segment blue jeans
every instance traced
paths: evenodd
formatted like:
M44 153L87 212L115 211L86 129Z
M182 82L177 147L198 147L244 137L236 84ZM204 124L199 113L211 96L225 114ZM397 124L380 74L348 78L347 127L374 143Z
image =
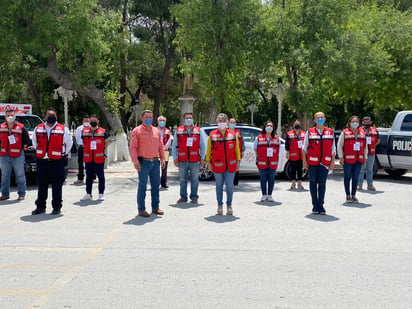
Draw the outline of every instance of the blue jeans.
M105 188L104 163L97 163L91 162L85 164L86 170L86 193L91 194L92 194L92 189L93 181L97 175L98 179L98 190L99 194L104 194Z
M364 183L363 182L365 171L366 168L366 176L367 184L369 186L373 185L373 170L375 159L375 155L371 155L369 154L367 159L366 161L366 167L365 166L365 165L362 165L361 168L360 175L359 173L358 185L362 185Z
M1 190L2 196L10 196L10 180L12 169L14 170L15 178L17 183L18 189L18 196L25 196L26 192L26 180L24 166L25 159L23 150L19 157L14 158L7 156L0 156L0 163L2 176L1 181Z
M262 195L272 195L273 190L275 182L275 176L276 170L269 167L265 168L267 169L259 169L260 179L260 184Z
M188 176L190 170L190 181L191 187L190 200L198 200L199 198L198 194L199 178L199 162L191 162L187 161L185 162L178 162L179 173L180 187L180 198L188 201L187 186Z
M345 192L347 196L351 195L355 197L358 183L359 175L362 165L363 164L359 162L355 162L357 163L351 164L344 163L343 170L344 168L344 182ZM350 182L352 179L352 184L350 189Z
M325 166L319 165L314 166L309 166L308 171L309 178L310 190L312 201L312 212L325 212L324 203L324 199L326 191L326 183L329 171Z
M214 172L215 181L216 185L216 195L218 206L223 206L223 186L225 183L226 189L227 200L226 202L227 206L232 206L233 195L234 187L233 181L234 181L235 172L230 172L226 171L223 173L218 173Z
M140 162L141 169L138 173L139 181L138 186L137 199L138 211L145 211L145 201L147 185L148 178L150 177L151 193L151 202L152 210L158 210L160 201L159 195L160 175L160 160L150 161L146 161L144 160Z

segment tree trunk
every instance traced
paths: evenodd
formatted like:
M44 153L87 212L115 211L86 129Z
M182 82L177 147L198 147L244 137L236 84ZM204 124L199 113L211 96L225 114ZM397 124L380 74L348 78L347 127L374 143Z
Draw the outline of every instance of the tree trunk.
M114 111L110 111L106 109L105 104L104 96L104 92L100 90L95 87L84 88L78 87L74 87L73 84L74 84L72 80L58 70L57 61L55 54L52 54L48 59L47 71L50 77L59 85L67 89L75 91L81 95L87 96L95 102L105 116L112 130L116 133L124 133L123 127L119 118Z
M57 59L54 52L48 59L47 71L50 77L59 85L67 89L75 91L81 95L88 97L93 100L100 109L106 118L111 128L116 134L116 150L117 160L128 160L129 158L127 138L119 117L117 115L114 111L110 111L106 109L105 104L104 96L104 92L100 90L95 87L85 88L87 87L73 87L73 81L68 77L59 71L57 64Z
M291 100L291 104L296 111L298 120L302 123L303 123L304 119L304 114L300 107L300 105L298 99L298 79L297 70L292 66L288 63L286 63L286 68L287 78L290 86Z

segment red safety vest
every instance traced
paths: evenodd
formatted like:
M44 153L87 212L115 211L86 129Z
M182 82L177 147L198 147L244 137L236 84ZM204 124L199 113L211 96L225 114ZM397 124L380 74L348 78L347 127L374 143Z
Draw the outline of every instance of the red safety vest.
M192 162L198 162L200 158L199 149L200 151L200 128L195 126L194 125L189 135L189 133L185 126L181 126L176 129L176 134L178 141L178 162L185 162L187 161ZM192 146L187 146L188 138L192 138Z
M16 121L9 133L9 128L7 122L5 122L0 125L0 156L20 157L22 150L22 136L24 125ZM15 139L15 143L11 144L9 142L9 136L13 135Z
M302 130L300 130L299 135L293 130L292 130L288 132L287 133L289 141L289 151L290 159L288 160L294 161L301 160L302 158L302 151L303 143L305 136L305 132ZM301 141L301 148L299 148L299 141Z
M222 173L226 171L231 172L236 172L237 161L235 148L236 146L236 133L230 129L226 129L224 137L219 129L215 129L210 134L212 155L211 160L214 172L218 173Z
M171 132L168 128L164 127L163 145L167 145L166 144L171 137ZM160 132L160 127L159 130Z
M333 130L329 128L325 128L321 136L315 127L313 127L308 130L308 144L307 161L308 165L317 165L321 164L327 166L331 165L332 157L332 146L334 141L334 137Z
M63 155L62 148L63 150L65 128L64 125L57 123L55 127L51 130L49 139L47 133L44 123L38 125L35 131L37 143L36 156L37 158L42 159L47 154L50 159L57 160L61 159Z
M279 153L279 137L275 135L275 138L270 138L269 143L265 134L261 134L258 136L257 153L257 165L259 169L265 169L269 166L272 169L276 170L278 165ZM268 150L269 148L273 149L273 154L270 158L268 155Z
M344 138L344 147L343 147L345 163L349 164L353 164L357 162L364 163L364 154L366 143L366 138L363 129L359 127L358 131L357 138L351 129L347 128L343 130ZM354 146L356 142L359 142L359 150L354 150Z
M368 133L365 132L366 136L366 138L369 137L371 138L371 143L366 145L368 145L368 153L372 155L374 155L376 152L376 146L378 138L378 133L376 129L376 127L370 127Z
M105 143L105 128L98 127L93 133L91 127L85 127L82 132L82 137L84 149L84 154L83 161L86 163L94 162L99 164L104 163L105 159L104 155ZM92 149L92 143L95 143L95 149Z

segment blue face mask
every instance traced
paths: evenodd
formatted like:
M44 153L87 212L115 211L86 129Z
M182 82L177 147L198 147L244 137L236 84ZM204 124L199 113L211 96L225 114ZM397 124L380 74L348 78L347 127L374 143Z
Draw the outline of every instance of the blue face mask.
M316 120L316 124L321 125L323 125L325 123L325 119L323 118L319 118Z
M235 129L236 124L229 123L229 128L231 129Z
M164 121L159 121L159 123L158 123L160 127L165 127L166 122Z
M193 119L189 118L185 119L184 125L185 124L187 126L192 126L193 124Z
M273 131L273 127L267 126L265 129L266 132L268 133L272 133Z
M146 118L145 120L144 118L144 124L148 125L152 125L153 121L153 119Z

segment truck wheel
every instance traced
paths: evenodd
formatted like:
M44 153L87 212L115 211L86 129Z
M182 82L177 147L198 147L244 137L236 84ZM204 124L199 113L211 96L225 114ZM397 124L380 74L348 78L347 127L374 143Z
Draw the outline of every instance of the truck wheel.
M391 176L396 178L401 176L405 174L408 171L405 169L385 169L385 173L386 172Z
M291 161L287 161L284 168L284 173L287 179L291 180L292 178L292 168L290 162ZM308 171L307 169L303 169L302 176L303 179L306 179L308 176Z
M375 159L373 169L373 176L374 178L377 174L380 168L380 165L376 157Z
M202 167L200 167L199 172L199 180L202 181L208 181L213 179L213 172L209 170L208 169L208 165L206 164Z

